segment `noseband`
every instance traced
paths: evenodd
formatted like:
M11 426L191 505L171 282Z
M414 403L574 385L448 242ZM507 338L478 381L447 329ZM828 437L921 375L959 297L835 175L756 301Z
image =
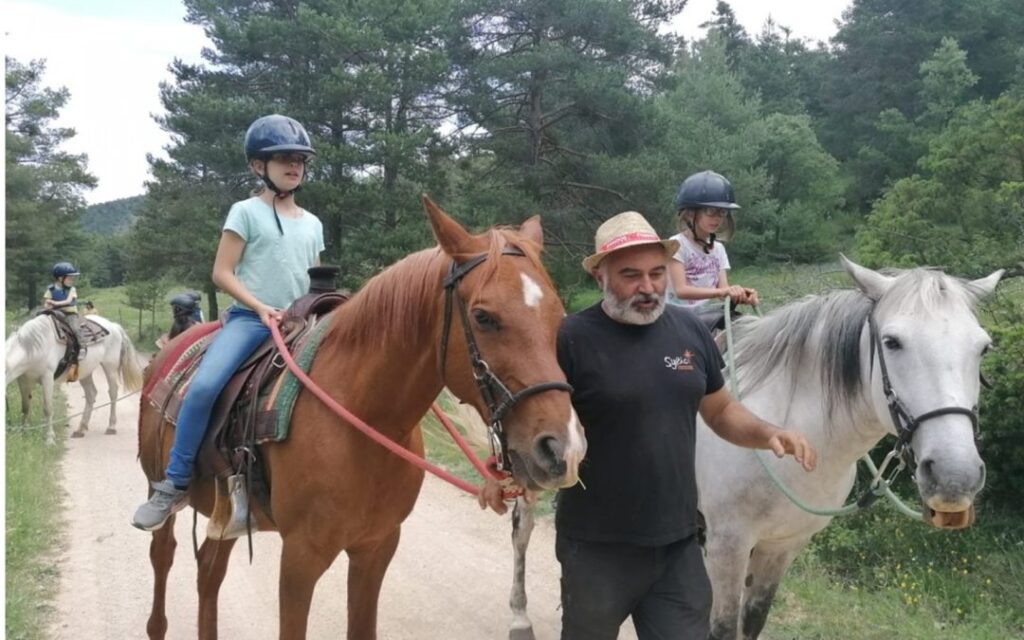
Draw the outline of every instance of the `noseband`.
M882 380L883 392L887 402L890 415L897 432L897 442L893 450L887 458L885 464L894 456L899 456L901 464L897 471L905 465L909 466L913 469L916 466L912 449L910 445L913 435L923 422L936 417L953 414L966 416L971 420L976 440L979 436L979 423L977 406L969 409L964 407L952 406L938 408L915 417L900 399L893 389L888 373L883 351L883 346L874 320L872 310L867 317L871 336L871 354L872 360L877 349ZM880 475L884 470L884 466L879 469Z
M452 316L453 298L457 302L474 378L489 413L488 433L493 455L498 471L511 471L511 462L508 456L507 438L502 425L502 420L511 409L522 400L536 394L552 390L572 392L573 388L565 382L545 382L528 386L516 392L511 392L492 371L489 365L481 356L469 319L465 301L457 292L457 286L463 277L487 259L487 254L480 254L461 264L452 262L449 272L444 281L445 297L443 326L440 349L440 369L442 380L445 376L446 356ZM500 255L517 256L525 255L517 246L505 246Z

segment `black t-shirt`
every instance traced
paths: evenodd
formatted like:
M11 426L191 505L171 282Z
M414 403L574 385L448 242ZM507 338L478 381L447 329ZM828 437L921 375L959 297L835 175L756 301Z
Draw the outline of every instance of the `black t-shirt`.
M558 492L556 525L560 533L579 540L658 546L688 537L696 532L695 427L697 410L704 396L724 386L720 357L711 335L691 311L670 305L653 325L625 325L609 318L598 304L564 319L558 334L558 360L574 390L571 401L585 430L589 450L580 466L581 484Z

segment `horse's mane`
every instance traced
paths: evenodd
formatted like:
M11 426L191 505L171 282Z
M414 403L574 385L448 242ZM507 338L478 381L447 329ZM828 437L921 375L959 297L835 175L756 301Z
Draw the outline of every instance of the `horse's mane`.
M869 313L886 314L904 309L922 309L935 313L952 305L972 308L979 294L964 283L937 270L919 268L889 273L896 278L888 290L876 304L859 290L841 290L822 295L812 295L784 306L762 318L746 316L734 323L737 374L743 392L752 391L776 376L788 372L794 387L804 367L817 365L830 416L838 407L850 411L863 391L862 364L860 357L860 338Z
M422 305L439 301L442 294L441 282L451 260L438 246L406 256L369 280L335 315L333 322L324 341L342 340L362 344L380 339L382 335L399 342L411 342L415 334L415 328L410 321L422 313ZM495 227L487 231L485 235L489 242L487 251L488 257L477 269L482 276L466 301L471 304L483 287L492 280L499 268L501 251L510 244L518 247L536 268L545 275L547 283L553 287L540 262L539 247L511 229ZM460 263L476 254L453 256Z
M47 343L48 331L52 330L50 326L51 320L44 314L40 314L27 321L23 324L9 336L8 342L15 340L25 349L27 358L31 359L38 353L44 351Z

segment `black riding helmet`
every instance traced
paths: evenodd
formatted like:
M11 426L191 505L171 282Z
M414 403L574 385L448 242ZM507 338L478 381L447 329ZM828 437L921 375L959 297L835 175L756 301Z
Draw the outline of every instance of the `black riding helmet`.
M733 187L727 178L713 171L706 170L689 176L681 183L674 202L682 220L685 211L707 208L725 209L728 213L724 223L724 233L711 235L706 241L698 237L693 219L686 219L686 223L694 238L702 247L705 253L710 253L719 234L725 239L730 237L735 225L731 212L741 208L736 202Z
M307 132L299 122L287 116L272 114L258 119L250 125L245 135L244 146L247 160L257 159L267 162L274 153L300 153L307 159L316 153L312 147ZM299 190L300 186L286 192L277 187L269 177L265 170L261 177L266 186L280 198L284 198ZM276 213L276 198L274 212L279 231L283 236L283 229Z
M700 208L709 207L733 210L741 208L736 204L733 188L730 182L722 175L712 171L707 170L689 176L682 182L675 198L675 203L677 210L689 208Z

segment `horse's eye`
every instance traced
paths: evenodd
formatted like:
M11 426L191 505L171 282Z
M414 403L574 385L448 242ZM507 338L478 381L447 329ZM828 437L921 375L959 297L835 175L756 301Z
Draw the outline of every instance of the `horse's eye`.
M994 348L992 344L986 344L983 348L981 353L982 357L990 353L994 350Z
M500 326L496 318L487 312L481 309L474 309L472 313L477 324L482 331L496 331L500 329Z
M890 336L885 336L882 340L883 345L888 349L892 351L900 350L902 347L900 340L894 337Z

